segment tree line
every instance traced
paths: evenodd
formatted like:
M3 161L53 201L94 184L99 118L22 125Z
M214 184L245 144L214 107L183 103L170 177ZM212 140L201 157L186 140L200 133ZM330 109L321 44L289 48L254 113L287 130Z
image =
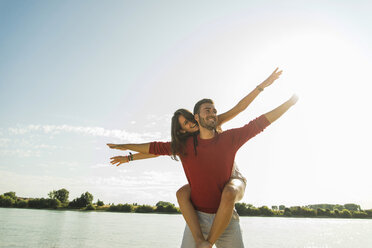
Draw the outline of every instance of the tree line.
M48 193L48 198L30 198L18 197L15 192L7 192L1 195L0 196L0 207L30 208L41 209L69 209L92 210L103 210L115 212L125 212L148 213L154 212L161 213L180 213L180 210L172 203L163 201L159 201L156 206L144 205L138 205L137 203L129 204L111 204L105 205L104 202L98 199L97 202L93 203L94 196L88 192L81 194L81 196L69 201L69 191L63 188L59 190L54 190Z
M170 202L160 201L154 206L148 205L138 205L137 203L129 204L104 204L104 202L98 199L94 204L93 202L94 196L88 192L81 194L81 196L69 201L69 191L63 188L59 190L54 190L48 193L48 198L25 198L16 196L16 192L6 192L0 196L0 207L30 208L43 209L68 209L91 210L100 210L116 212L152 213L180 213L180 209ZM236 203L235 208L240 216L271 216L294 217L316 217L351 218L372 218L372 209L368 210L362 210L359 205L351 203L343 205L321 204L302 206L287 207L283 205L267 207L268 206L256 207L250 204L242 203Z
M264 206L257 208L250 204L242 203L236 203L235 207L237 211L240 216L271 216L294 217L320 217L343 218L372 218L372 209L368 210L362 210L359 205L351 203L343 205L321 204L302 206L297 206L287 207L283 205L277 206L272 206L271 209L266 206Z

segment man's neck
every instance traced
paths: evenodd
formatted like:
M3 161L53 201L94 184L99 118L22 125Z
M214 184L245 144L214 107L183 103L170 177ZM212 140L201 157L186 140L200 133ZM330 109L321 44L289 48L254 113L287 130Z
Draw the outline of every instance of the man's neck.
M200 138L203 139L210 139L214 138L215 134L215 130L211 130L201 127L199 127L200 133Z

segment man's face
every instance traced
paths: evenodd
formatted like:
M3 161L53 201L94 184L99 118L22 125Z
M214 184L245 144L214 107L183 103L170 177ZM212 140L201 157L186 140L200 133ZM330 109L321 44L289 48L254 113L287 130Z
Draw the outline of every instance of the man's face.
M205 103L201 105L200 109L200 113L195 115L195 118L198 122L200 126L209 130L213 130L216 129L217 125L217 116L216 114L217 112L213 104L207 103Z

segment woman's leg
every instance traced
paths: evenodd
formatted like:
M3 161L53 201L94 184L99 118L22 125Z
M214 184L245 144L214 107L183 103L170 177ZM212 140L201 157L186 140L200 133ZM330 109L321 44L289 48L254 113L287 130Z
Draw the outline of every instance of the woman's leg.
M209 242L205 240L204 236L203 236L199 221L194 207L191 202L191 190L189 185L187 184L182 187L178 190L176 194L178 203L181 211L186 222L195 240L196 246L198 248L207 248L212 247Z
M221 200L220 204L218 209L213 223L207 239L208 242L213 245L224 231L229 224L232 216L234 207L236 202L242 199L244 195L245 189L245 183L240 179L231 179L225 186L222 193Z

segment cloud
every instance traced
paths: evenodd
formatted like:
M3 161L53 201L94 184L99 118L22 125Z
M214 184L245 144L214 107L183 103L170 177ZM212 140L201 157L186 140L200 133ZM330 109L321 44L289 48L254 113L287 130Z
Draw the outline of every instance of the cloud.
M141 133L129 132L124 130L116 129L107 129L100 127L79 126L63 125L26 125L28 126L12 127L7 129L8 133L14 135L22 135L30 133L41 132L45 134L53 135L63 133L73 133L94 136L103 137L116 138L122 141L131 142L142 142L146 140L153 139L158 139L162 136L160 132L149 132Z
M6 147L11 143L11 139L7 138L0 138L0 147ZM1 136L1 131L0 134Z
M37 150L21 149L1 149L0 152L0 157L4 156L21 157L40 157L41 153L41 152Z

